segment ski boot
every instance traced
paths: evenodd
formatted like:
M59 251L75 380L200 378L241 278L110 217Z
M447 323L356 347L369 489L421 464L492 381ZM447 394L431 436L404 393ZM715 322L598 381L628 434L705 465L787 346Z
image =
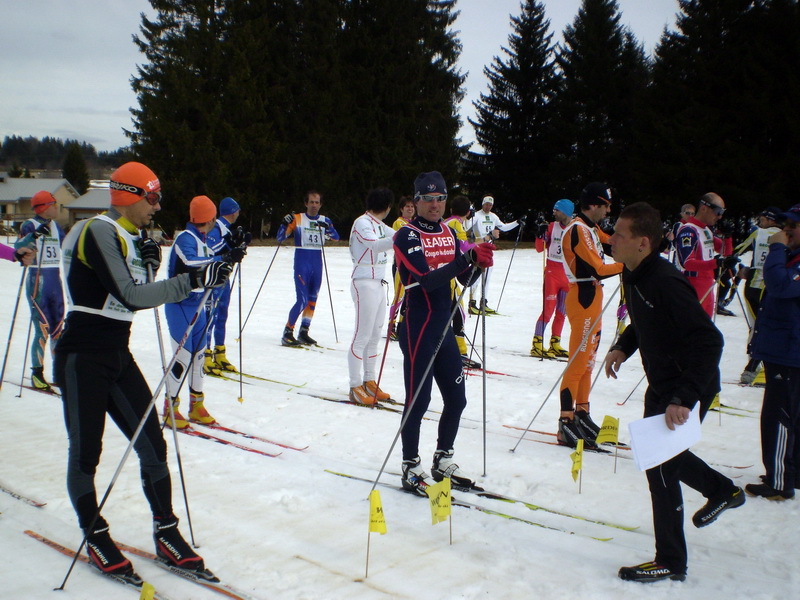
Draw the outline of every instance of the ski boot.
M302 343L297 340L294 336L293 329L287 326L284 330L283 335L281 339L281 345L289 347L297 347L302 346Z
M450 478L453 487L459 487L467 489L473 489L476 487L474 481L467 477L453 460L453 449L449 450L436 450L433 457L433 462L431 475L435 481L439 482L446 478Z
M213 424L217 421L208 412L204 406L204 395L202 392L198 393L190 391L190 410L188 414L189 420L195 422L203 424Z
M550 339L550 345L549 352L554 356L558 358L568 358L569 354L567 350L563 348L560 344L561 338L558 336L552 335Z
M367 391L363 385L350 388L351 389L348 396L351 401L358 404L369 405L374 405L376 401L375 397Z
M201 579L209 581L220 581L212 573L205 568L203 559L195 553L179 532L178 527L178 518L173 515L169 517L154 519L154 539L157 556L168 565L191 573Z
M235 366L227 359L226 354L226 347L223 345L217 345L214 349L213 357L215 362L219 369L230 372L238 372Z
M390 395L379 388L376 381L371 380L364 382L363 387L369 395L370 397L375 398L379 401L385 401L390 400Z
M475 300L469 300L468 309L469 314L474 315L480 315L481 313L477 305Z
M185 429L189 427L189 422L179 413L180 397L175 397L171 400L175 423L175 429ZM169 396L166 395L163 412L163 420L167 427L172 427L172 421L170 417L169 406L170 401Z
M301 344L306 345L317 345L317 341L312 338L308 335L309 328L301 326L299 333L297 337L297 341Z
M583 439L591 445L596 445L596 439L600 432L600 428L591 418L588 411L576 410L575 413L574 420L577 425L579 430L582 434Z
M138 578L129 559L123 555L110 536L108 524L102 517L98 517L91 531L84 530L86 541L86 550L92 564L104 574L124 579L129 579L133 581Z
M543 340L542 336L535 335L533 339L530 354L531 357L541 358L552 359L556 357L550 349L544 349L543 344Z
M479 362L472 359L466 354L461 354L462 363L462 367L466 369L478 369L478 370L482 369L482 364Z
M209 349L204 350L204 359L203 370L204 374L208 375L217 376L221 375L221 370L219 365L215 362L213 352Z
M31 378L32 386L37 389L42 391L51 392L53 391L52 386L48 383L43 374L43 367L32 367Z
M403 460L402 467L402 486L404 490L411 492L424 497L427 496L426 489L433 483L429 478L428 474L421 468L421 461L418 455L415 459L407 460Z

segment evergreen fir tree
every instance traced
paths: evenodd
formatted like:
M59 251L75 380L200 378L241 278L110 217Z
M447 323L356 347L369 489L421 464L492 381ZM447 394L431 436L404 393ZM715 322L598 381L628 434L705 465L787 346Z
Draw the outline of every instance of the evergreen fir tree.
M89 174L80 143L74 142L67 146L67 152L62 169L62 175L75 189L79 194L83 195L89 187Z
M503 208L517 214L531 208L546 208L553 198L554 188L550 181L550 163L556 151L551 102L558 89L559 79L556 73L548 21L542 3L536 0L526 0L522 6L522 14L512 18L513 32L509 37L509 48L502 47L505 58L495 57L491 65L483 70L489 81L489 93L480 95L480 101L474 103L478 118L470 120L483 153L470 153L467 167L472 175L468 179L470 190L479 194L491 193L501 198Z

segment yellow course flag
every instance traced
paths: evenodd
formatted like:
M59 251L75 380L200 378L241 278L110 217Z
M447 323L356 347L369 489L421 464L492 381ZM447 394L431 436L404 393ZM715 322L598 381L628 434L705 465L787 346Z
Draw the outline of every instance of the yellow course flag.
M577 482L578 475L582 468L582 460L584 443L584 439L578 439L577 446L575 452L572 453L571 456L573 462L572 467L572 472L573 480Z
M155 589L153 585L147 582L143 582L141 589L140 600L154 600Z
M445 478L440 482L426 488L426 492L429 497L432 517L432 525L446 520L451 513L451 482L450 478Z
M601 426L599 433L596 440L597 445L608 442L615 444L618 444L619 423L619 419L606 415Z
M720 406L720 396L718 392L712 401L712 402L709 408L710 409L719 408Z
M376 489L371 491L369 496L370 506L370 516L369 531L383 534L387 534L387 529L379 491Z

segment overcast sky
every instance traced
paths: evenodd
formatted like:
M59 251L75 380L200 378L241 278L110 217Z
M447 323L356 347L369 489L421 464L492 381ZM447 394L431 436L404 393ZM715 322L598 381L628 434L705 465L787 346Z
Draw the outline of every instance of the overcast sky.
M150 3L145 0L17 0L4 3L0 28L0 138L10 135L77 139L91 143L99 150L114 150L129 143L122 130L132 126L128 109L137 102L129 81L142 57L132 42L132 35L138 32L141 12L151 13ZM460 69L468 74L466 85L467 95L461 107L461 117L466 125L461 132L463 142L474 141L474 134L466 119L474 114L472 102L488 89L483 70L507 43L511 29L509 16L520 13L520 0L459 0L458 7L461 13L455 25L463 46ZM673 28L678 6L677 0L618 0L622 14L622 23L630 26L648 53L652 52L665 26ZM563 28L574 20L582 0L545 0L546 13L556 38L560 39Z

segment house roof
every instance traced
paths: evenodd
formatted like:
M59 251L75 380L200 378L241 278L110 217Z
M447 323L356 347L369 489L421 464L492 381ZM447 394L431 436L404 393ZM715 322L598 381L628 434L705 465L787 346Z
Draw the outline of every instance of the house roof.
M65 208L69 210L96 210L100 211L108 209L110 205L110 193L108 188L90 188L86 193L76 199L64 204Z
M6 172L0 172L0 203L17 203L21 200L32 198L35 193L41 190L48 191L54 193L62 187L66 187L76 199L79 195L73 187L66 179L46 178L39 179L35 178L10 178Z

